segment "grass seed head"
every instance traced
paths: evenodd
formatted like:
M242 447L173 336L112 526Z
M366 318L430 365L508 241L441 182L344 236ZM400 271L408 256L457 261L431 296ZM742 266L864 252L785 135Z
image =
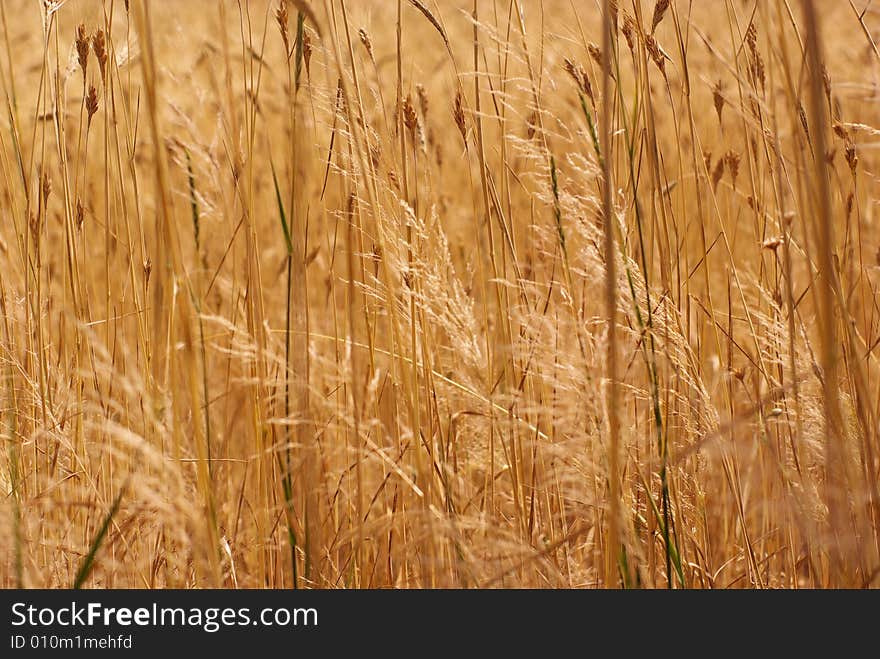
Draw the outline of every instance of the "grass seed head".
M313 50L313 46L310 34L308 29L303 29L303 61L305 68L307 77L310 77L310 63Z
M97 90L94 85L90 85L86 99L86 107L88 115L88 123L90 124L94 115L97 113L99 105Z
M741 156L736 152L732 150L729 150L724 157L725 166L731 178L733 185L735 186L739 171Z
M662 21L668 8L669 8L670 0L657 0L654 9L651 31L653 33Z
M721 79L715 85L712 90L713 96L713 102L716 113L720 124L722 121L722 115L725 103L725 100L723 94L723 89Z
M591 57L600 68L602 67L602 52L599 46L594 43L590 43L588 46L588 51Z
M90 45L85 24L81 24L77 27L75 43L79 65L82 71L84 84L85 83L88 65L88 59L90 51Z
M634 20L628 13L624 12L624 15L622 31L627 42L631 54L635 55L635 39L637 34L638 34L636 25Z
M651 35L645 35L645 42L646 48L651 58L660 71L665 74L665 57L656 39Z
M855 176L858 163L858 157L855 145L851 142L848 142L845 147L845 158L852 175Z
M753 55L757 50L757 28L756 23L752 22L747 29L745 37L745 41Z
M456 92L453 107L453 115L454 121L463 140L466 142L466 121L464 111L461 91L460 90Z
M102 82L106 83L106 70L108 59L105 34L103 30L99 28L92 37L92 49L98 61Z
M422 115L423 119L427 118L429 107L429 102L426 90L423 84L420 83L416 85L416 90L419 103L419 108Z
M403 118L404 124L414 141L419 131L419 123L418 116L412 101L412 96L408 94L403 103Z
M286 56L290 58L289 29L289 16L287 2L286 0L279 0L279 5L275 12L275 18L278 25L285 51Z
M371 39L369 35L363 27L358 30L358 35L361 42L366 50L371 61L375 62L373 46Z

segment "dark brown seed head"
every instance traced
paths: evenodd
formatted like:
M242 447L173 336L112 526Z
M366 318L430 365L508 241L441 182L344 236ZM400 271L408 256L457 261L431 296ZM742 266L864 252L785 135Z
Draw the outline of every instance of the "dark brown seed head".
M52 186L51 179L47 172L43 171L41 175L41 189L44 205L51 194L52 190Z
M759 51L755 50L752 55L751 70L757 85L760 85L761 90L765 89L766 81L765 66L761 55Z
M288 23L289 17L287 4L287 0L279 0L279 5L275 12L275 18L278 24L283 44L284 44L285 54L289 57L290 50L289 41L289 30Z
M666 12L670 4L669 0L657 0L655 6L653 15L651 32L653 33L656 28L663 19Z
M731 177L732 182L735 185L738 175L741 156L732 149L725 154L724 159L725 165Z
M806 136L808 140L811 140L810 133L809 124L806 113L802 105L799 102L798 112L799 118L803 129Z
M86 107L88 115L88 121L90 124L93 117L97 112L99 104L97 91L94 85L90 85L86 99Z
M92 49L99 64L99 68L103 83L106 79L106 69L108 58L106 47L105 33L102 29L98 29L92 37Z
M753 55L757 50L757 29L756 25L753 21L749 26L746 33L745 37L745 41Z
M650 35L645 35L645 44L648 52L658 69L665 74L665 58L661 49L660 48L658 43L654 37Z
M855 176L858 163L858 157L855 146L852 142L848 142L845 147L845 158L849 166L852 175Z
M453 118L463 140L466 140L466 124L461 92L459 90L455 96L453 108Z
M361 28L358 32L359 37L371 60L374 61L374 54L372 42L369 35L365 29Z
M723 89L721 80L719 80L713 88L713 103L720 124L722 120L722 115L725 103L725 100L722 91Z
M38 249L40 240L41 227L41 223L38 218L38 216L31 212L28 218L28 223L34 247Z
M725 157L721 157L717 162L714 170L712 173L712 183L713 189L717 189L717 186L723 176L724 172L725 164Z
M587 72L583 67L576 65L566 57L564 60L564 68L574 81L579 91L584 94L595 104L595 101L591 84Z
M575 64L570 59L566 57L563 61L563 67L568 74L578 83L579 75L578 70Z
M412 97L408 94L403 104L403 118L404 124L412 136L415 135L418 125L418 119L415 108L412 103Z
M526 121L526 131L528 140L532 140L537 132L538 120L538 116L537 111L533 110L528 117Z
M823 87L826 95L830 101L832 90L830 76L826 66L823 63L822 68L822 75Z
M83 74L83 80L85 81L86 77L90 47L85 24L80 24L77 28L75 43L79 64Z
M635 52L635 37L637 33L635 22L633 18L624 11L624 17L622 30L627 42L629 50L633 53Z

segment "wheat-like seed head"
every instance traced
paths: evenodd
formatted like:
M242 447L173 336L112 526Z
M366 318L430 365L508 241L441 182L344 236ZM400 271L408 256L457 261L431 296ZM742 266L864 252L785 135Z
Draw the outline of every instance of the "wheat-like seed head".
M104 30L99 28L94 34L92 38L92 49L95 55L99 65L99 69L101 76L102 82L106 84L106 80L108 56L106 46L106 40Z
M463 103L461 91L460 90L456 92L453 105L453 116L455 124L463 140L466 144L466 121L463 107Z
M90 46L85 24L81 24L77 26L75 45L78 58L78 62L82 71L83 80L85 85L88 65L88 59L90 51Z
M655 4L652 20L651 32L653 33L662 21L668 8L669 8L670 0L658 0Z
M287 0L279 0L279 5L275 11L275 18L278 25L285 52L289 58L290 55L289 30L289 22L288 5Z
M94 85L90 85L86 99L86 106L89 124L91 123L93 116L97 113L99 106L98 95L96 87Z

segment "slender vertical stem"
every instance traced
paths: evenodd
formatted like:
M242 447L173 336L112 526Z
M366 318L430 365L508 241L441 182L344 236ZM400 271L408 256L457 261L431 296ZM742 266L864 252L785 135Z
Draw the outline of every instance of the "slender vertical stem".
M601 165L603 178L602 185L602 203L604 234L605 272L605 303L608 328L606 371L608 386L609 471L610 495L608 550L606 554L606 586L610 587L618 582L614 571L620 552L620 502L619 463L620 441L619 398L617 343L617 305L616 282L617 278L614 230L614 213L612 197L612 167L611 146L612 130L611 103L612 27L610 0L603 0L602 81L601 146L602 150Z
M816 202L814 225L817 241L819 271L818 278L819 325L820 329L823 395L826 472L826 499L830 514L831 532L835 539L832 546L832 561L836 566L831 573L839 586L845 585L838 581L851 571L842 562L840 533L848 515L846 510L843 454L841 430L842 421L838 385L838 342L835 303L835 283L834 228L832 222L831 192L826 159L827 146L826 129L827 121L823 83L822 44L814 0L804 0L803 7L806 31L805 51L809 66L809 111L811 123L811 136L814 141L814 154Z

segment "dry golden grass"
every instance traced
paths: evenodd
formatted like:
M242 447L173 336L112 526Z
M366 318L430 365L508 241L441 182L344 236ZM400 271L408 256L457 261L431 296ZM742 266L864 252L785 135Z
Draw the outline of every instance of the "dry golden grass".
M0 586L51 587L876 587L880 582L880 306L880 237L876 221L880 7L867 0L574 1L570 0L1 0L0 5L0 438Z

